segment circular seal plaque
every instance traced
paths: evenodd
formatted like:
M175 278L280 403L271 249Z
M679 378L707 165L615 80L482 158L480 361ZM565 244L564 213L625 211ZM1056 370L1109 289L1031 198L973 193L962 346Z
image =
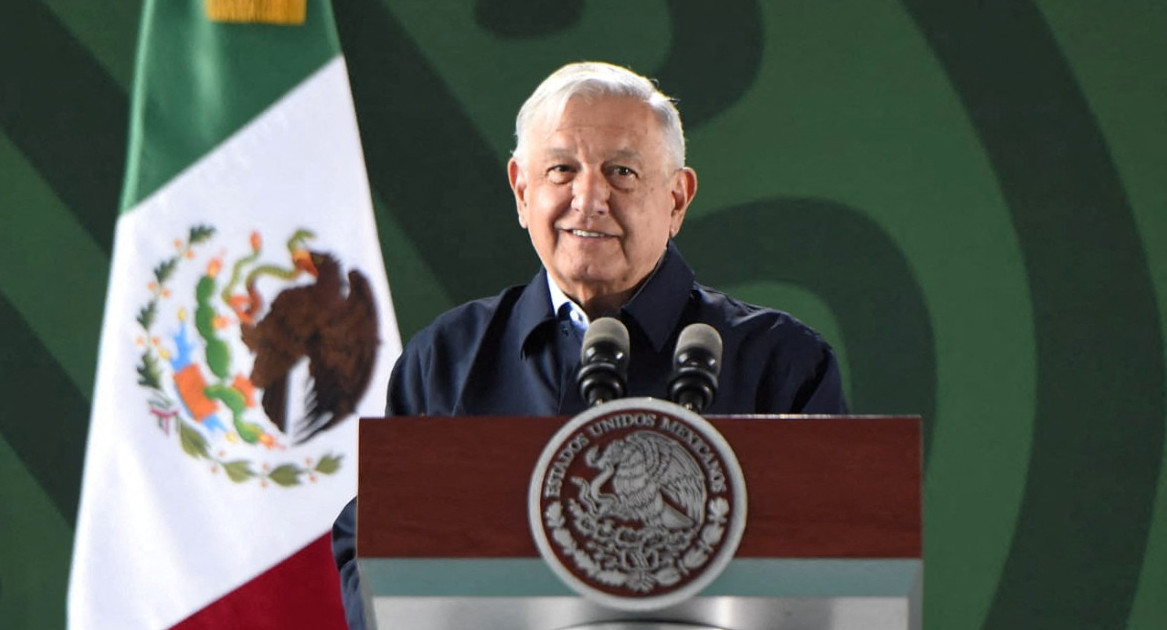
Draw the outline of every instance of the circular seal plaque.
M701 416L673 403L650 397L615 400L589 409L570 420L545 447L535 469L529 488L528 516L536 545L555 573L576 592L609 607L632 611L664 608L693 596L719 575L736 551L746 522L746 490L740 465L725 439Z

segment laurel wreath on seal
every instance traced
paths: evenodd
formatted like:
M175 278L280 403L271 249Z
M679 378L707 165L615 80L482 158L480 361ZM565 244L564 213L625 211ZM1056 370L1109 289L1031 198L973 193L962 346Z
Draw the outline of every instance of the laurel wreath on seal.
M579 547L564 515L562 504L558 501L550 503L544 513L544 522L551 531L551 538L558 544L564 555L571 558L577 568L585 573L589 578L606 585L626 588L635 592L646 592L675 585L684 577L705 565L724 536L730 505L726 499L718 497L708 501L706 523L692 544L681 553L678 561L655 571L626 572L612 567L601 566L591 555ZM579 510L578 506L572 506L572 512Z
M304 479L314 483L319 475L332 475L339 470L343 456L327 453L316 460L305 458L303 464L287 461L275 465L265 464L257 467L254 461L245 458L227 459L226 451L213 452L209 440L193 423L186 410L164 389L161 363L168 351L153 330L157 318L159 301L171 298L171 291L167 284L181 262L194 259L195 247L215 236L215 227L196 224L190 228L187 238L174 240L175 255L160 262L153 268L153 279L148 286L150 297L146 304L139 309L136 320L143 334L136 342L144 348L137 366L138 384L149 392L148 406L150 414L156 419L157 427L166 435L170 435L170 426L173 421L181 450L193 459L210 461L212 474L222 469L228 479L236 484L257 480L263 488L270 482L282 487L300 486ZM207 389L216 388L226 390L222 385L211 385Z

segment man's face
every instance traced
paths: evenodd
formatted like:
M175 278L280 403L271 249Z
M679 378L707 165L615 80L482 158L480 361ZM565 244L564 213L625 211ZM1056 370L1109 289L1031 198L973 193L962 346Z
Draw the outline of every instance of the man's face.
M651 272L665 250L668 239L679 231L687 208L696 191L696 175L690 168L679 168L670 160L661 126L648 105L630 98L602 97L587 101L574 97L567 104L561 116L535 122L528 131L524 153L508 163L508 173L517 204L519 223L527 229L536 251L548 273L564 292L593 315L619 307Z

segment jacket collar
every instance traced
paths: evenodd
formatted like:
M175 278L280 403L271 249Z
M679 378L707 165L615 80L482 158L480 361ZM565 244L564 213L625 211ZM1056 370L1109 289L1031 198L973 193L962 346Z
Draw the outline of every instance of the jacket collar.
M676 246L670 241L659 265L634 295L621 309L619 317L626 324L634 324L647 336L657 353L662 350L680 321L695 277L693 272L685 262ZM535 331L556 319L550 297L546 269L541 269L523 290L515 305L515 321L519 336L522 341L520 350L525 353Z
M646 334L656 352L662 351L679 322L688 302L695 275L685 262L676 246L670 241L660 264L636 294L621 308L621 319L627 324L634 323Z

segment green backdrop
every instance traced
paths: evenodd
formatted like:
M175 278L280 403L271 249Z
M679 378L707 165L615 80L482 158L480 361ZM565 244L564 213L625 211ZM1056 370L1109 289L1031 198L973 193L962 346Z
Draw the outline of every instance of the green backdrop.
M919 413L926 424L926 623L928 628L1167 628L1167 474L1164 470L1167 193L1167 5L1157 0L1000 0L664 1L334 0L334 9L351 76L394 304L405 339L451 305L527 280L538 264L515 220L504 173L516 109L540 78L569 60L601 59L632 66L679 98L701 189L678 241L702 282L793 313L823 332L840 352L853 409L862 413ZM0 627L63 628L65 590L113 231L121 188L140 1L5 0L0 8Z

